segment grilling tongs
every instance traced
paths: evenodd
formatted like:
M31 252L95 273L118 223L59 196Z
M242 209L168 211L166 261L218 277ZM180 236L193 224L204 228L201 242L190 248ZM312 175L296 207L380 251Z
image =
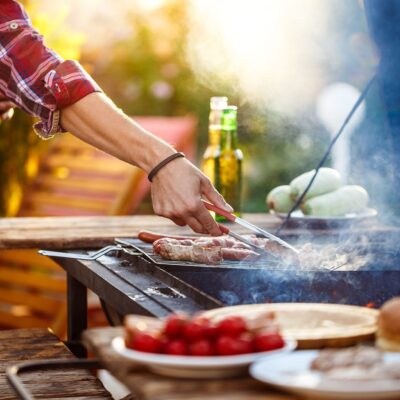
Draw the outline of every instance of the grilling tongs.
M206 208L210 211L212 211L224 217L228 220L236 223L248 229L254 233L260 235L273 241L277 243L281 246L285 248L294 254L298 255L299 251L295 248L285 241L267 231L264 230L239 217L220 208L204 200L202 200ZM259 250L263 250L258 246L254 244L249 240L242 236L230 230L225 226L220 224L219 226L223 232Z

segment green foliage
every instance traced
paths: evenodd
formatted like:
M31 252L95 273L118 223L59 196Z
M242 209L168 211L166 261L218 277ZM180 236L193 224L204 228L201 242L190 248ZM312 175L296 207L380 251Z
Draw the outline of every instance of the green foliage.
M116 43L107 57L108 61L106 66L102 63L101 68L94 68L94 76L101 84L106 93L118 103L123 106L125 112L132 115L183 115L189 112L204 112L208 104L208 98L212 94L210 90L198 84L185 59L184 45L187 28L185 24L185 2L177 1L167 1L164 6L148 15L144 15L139 11L132 13L131 17L133 36Z
M16 110L14 117L8 121L0 123L0 216L12 216L17 212L22 198L22 186L26 177L26 171L25 167L29 154L29 147L35 142L35 138L32 136L31 127L32 122L30 117L18 110Z

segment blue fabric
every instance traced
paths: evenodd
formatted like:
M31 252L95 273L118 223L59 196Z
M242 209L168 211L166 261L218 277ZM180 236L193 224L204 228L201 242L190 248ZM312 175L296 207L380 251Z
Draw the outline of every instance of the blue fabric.
M400 124L400 0L365 0L365 6L368 22L372 37L375 41L379 50L381 56L381 60L378 72L378 80L383 100L386 107L388 121L392 130L392 134L396 137L396 145L400 146L400 134L399 130ZM395 150L400 150L399 146Z
M382 111L385 118L385 124L381 124L381 129L370 134L375 137L364 137L371 144L368 154L364 154L365 160L373 160L375 153L383 152L385 160L381 157L375 168L371 168L371 171L380 172L383 180L386 181L386 189L388 196L386 204L390 203L392 211L399 213L400 197L400 0L364 0L366 14L371 37L375 42L380 55L380 62L377 73L378 92L381 99ZM378 110L371 110L373 115Z

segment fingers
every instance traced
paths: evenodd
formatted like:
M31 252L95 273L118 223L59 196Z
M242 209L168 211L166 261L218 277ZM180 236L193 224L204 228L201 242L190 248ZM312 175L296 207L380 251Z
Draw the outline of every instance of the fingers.
M210 213L201 202L200 204L197 211L195 216L198 221L199 221L206 233L207 233L213 236L218 236L222 235L222 233L218 225L213 218Z
M185 160L182 164L183 171L179 170L179 174L174 173L173 169L169 174L164 173L168 170L168 164L155 178L152 185L152 191L153 209L156 214L170 219L180 226L188 225L194 232L205 234L210 234L214 236L222 235L221 230L201 200L202 195L208 199L208 200L217 206L229 212L233 211L231 207L225 202L223 198L213 186L208 178L190 163ZM174 176L178 175L178 179Z
M185 221L180 218L176 218L172 217L173 218L170 218L176 225L181 226L182 226L182 227L187 225Z
M232 207L227 203L226 202L223 197L214 187L208 178L203 178L201 183L202 187L202 193L210 202L219 207L229 212L233 212L234 211Z
M201 234L205 234L207 233L200 222L194 217L190 216L188 217L187 217L185 221L194 232Z
M189 211L179 216L161 212L156 214L166 217L170 219L177 225L182 227L188 225L194 232L202 234L210 234L214 236L220 236L222 233L219 228L217 224L202 203L199 203L198 207L195 211L189 212Z

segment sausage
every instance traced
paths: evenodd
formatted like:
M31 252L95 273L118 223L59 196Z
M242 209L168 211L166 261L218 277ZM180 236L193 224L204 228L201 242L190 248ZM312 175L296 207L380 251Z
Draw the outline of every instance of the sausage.
M192 240L197 239L196 237L182 236L166 235L168 234L157 233L149 231L140 231L138 235L138 238L143 241L147 243L152 243L159 239L166 238L170 238L178 240L185 240L187 239Z

